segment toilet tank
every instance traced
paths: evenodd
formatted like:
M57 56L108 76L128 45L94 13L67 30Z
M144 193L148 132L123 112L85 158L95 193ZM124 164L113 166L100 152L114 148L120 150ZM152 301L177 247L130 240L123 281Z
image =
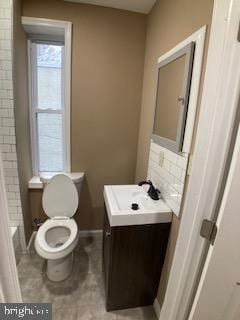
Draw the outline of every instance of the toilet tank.
M64 173L58 172L60 173L55 173L49 172L47 173L41 173L40 176L40 180L41 180L43 184L43 188L44 188L46 184L50 181L52 177L58 174L63 174L69 177L74 183L75 184L78 191L78 195L80 196L80 194L84 177L85 173L83 172Z

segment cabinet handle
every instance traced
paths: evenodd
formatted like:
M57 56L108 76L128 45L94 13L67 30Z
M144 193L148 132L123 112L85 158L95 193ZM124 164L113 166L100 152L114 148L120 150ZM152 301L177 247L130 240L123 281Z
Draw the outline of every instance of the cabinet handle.
M106 237L110 237L111 236L111 232L110 231L106 231L106 234L105 232Z

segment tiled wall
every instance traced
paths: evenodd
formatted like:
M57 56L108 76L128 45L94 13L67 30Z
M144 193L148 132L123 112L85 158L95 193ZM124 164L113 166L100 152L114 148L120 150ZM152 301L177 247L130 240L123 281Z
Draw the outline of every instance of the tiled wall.
M0 149L2 153L6 188L8 201L10 220L10 226L15 226L19 227L19 231L22 250L26 251L26 246L24 233L22 207L21 205L18 172L17 164L16 143L15 131L14 110L13 89L12 72L12 0L0 0Z
M178 216L180 211L182 196L183 195L184 183L186 175L188 162L188 155L186 154L179 155L165 148L160 146L153 142L151 142L150 151L148 170L148 178L160 189L163 198L176 215Z

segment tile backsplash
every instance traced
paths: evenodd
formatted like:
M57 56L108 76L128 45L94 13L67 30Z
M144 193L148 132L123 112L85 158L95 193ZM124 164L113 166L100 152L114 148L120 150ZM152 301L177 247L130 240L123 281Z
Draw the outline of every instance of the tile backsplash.
M188 154L183 154L179 155L151 141L148 169L148 174L147 178L151 180L160 190L163 198L175 214L179 216L182 198L184 186L185 179L187 171L188 159Z
M20 191L17 160L15 130L14 107L13 89L12 68L13 57L12 56L12 25L13 19L12 12L13 0L0 0L0 152L2 153L5 181L8 202L9 220L10 227L18 227L22 250L26 251L26 246L24 230L23 215L20 195Z

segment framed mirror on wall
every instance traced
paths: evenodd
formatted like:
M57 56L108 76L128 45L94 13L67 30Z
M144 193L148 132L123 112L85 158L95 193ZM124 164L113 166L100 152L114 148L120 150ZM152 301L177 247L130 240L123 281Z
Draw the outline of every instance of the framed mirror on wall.
M155 103L155 113L152 138L154 142L176 153L181 153L182 149L185 128L188 106L191 83L195 44L195 43L191 42L175 52L170 56L158 63L157 72L157 79Z

